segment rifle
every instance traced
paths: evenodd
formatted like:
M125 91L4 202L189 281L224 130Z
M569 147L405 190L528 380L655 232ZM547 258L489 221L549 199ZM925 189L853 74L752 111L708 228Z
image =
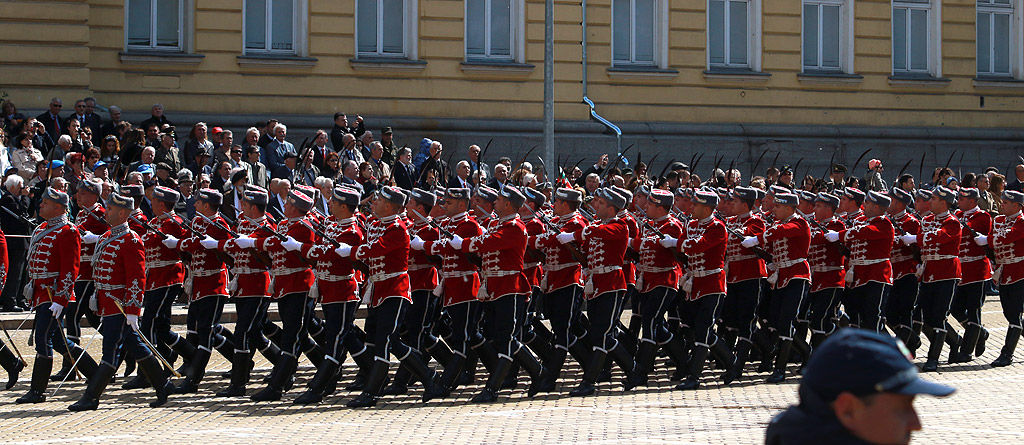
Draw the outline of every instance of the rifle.
M326 241L335 249L339 247L341 243L329 237L321 230L313 226L310 221L301 218L300 222L308 228L312 230L317 236ZM369 276L369 268L367 264L360 260L354 259L350 257L346 258L351 264L353 268ZM271 232L276 234L278 232Z
M660 240L666 238L667 236L657 228L650 224L648 215L643 209L639 209L643 217L642 220L643 227L648 229L654 233ZM682 264L686 264L688 260L688 257L677 249L671 249L676 260ZM685 236L684 232L683 236Z
M837 241L836 243L840 253L844 256L849 257L851 252L849 248L841 241ZM823 232L827 232L831 230L824 226L813 217L805 218L805 219L816 227Z
M436 221L426 218L421 214L415 210L409 209L413 213L421 220L425 222L432 227L438 230L441 235L453 240L456 235L440 226ZM475 254L462 252L463 255L466 260L478 268L482 268L482 258Z
M898 232L901 237L908 234L897 222L892 219L890 215L886 213L884 216L893 226L896 231ZM915 261L919 263L921 262L921 257L920 246L916 243L909 246L913 254Z
M586 257L579 249L579 245L574 241L570 242L571 243L562 244L563 247L568 250L573 259L579 263L585 268L588 268L588 261ZM533 215L536 218L544 224L548 230L557 233L561 233L561 231L542 215L537 213L527 205L526 207Z
M766 262L772 262L772 256L765 250L758 246L754 246L750 247L745 247ZM746 238L746 236L729 226L725 221L720 212L716 210L715 213L718 218L723 221L723 224L729 234L738 239L742 240Z
M757 168L760 164L765 155L771 150L769 149L765 149L761 154L757 160L753 165L750 172L752 182L753 176L757 175L756 170L757 172Z
M964 218L957 218L957 220L961 225L965 229L969 231L973 242L973 238L977 238L980 234L975 230L966 222ZM995 261L996 259L995 255L994 250L990 244L985 244L985 251L986 255L990 260Z

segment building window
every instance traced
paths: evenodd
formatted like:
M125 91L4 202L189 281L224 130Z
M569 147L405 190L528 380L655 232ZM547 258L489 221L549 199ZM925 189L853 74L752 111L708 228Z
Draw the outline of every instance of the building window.
M126 36L128 49L139 49L183 51L183 28L185 21L185 0L127 0L125 17L127 31Z
M613 0L612 4L613 58L613 65L656 65L657 54L656 45L659 28L658 23L659 9L657 0Z
M1014 7L1011 0L977 0L977 22L976 26L977 74L981 76L1012 76L1012 53L1014 29Z
M400 57L413 58L410 52L410 47L407 43L407 36L412 28L411 22L416 20L409 20L410 8L405 0L356 0L356 29L357 57Z
M298 46L296 43L298 32L301 28L296 21L299 16L298 5L298 0L245 0L244 5L244 30L245 52L250 53L267 53L296 54Z
M710 67L727 68L749 68L755 71L759 70L760 33L760 0L709 0L707 17L708 23L708 62Z
M802 63L804 71L817 71L850 72L848 65L853 64L847 61L847 55L850 51L848 39L853 30L849 28L851 14L847 11L847 0L805 0L803 4L802 19L803 24L802 35Z
M933 6L930 0L894 0L892 14L893 74L920 74L938 77L939 46L941 39L940 28L936 23L938 12Z
M465 0L465 52L467 60L501 61L508 62L523 62L523 49L524 26L523 13L524 4L523 0Z

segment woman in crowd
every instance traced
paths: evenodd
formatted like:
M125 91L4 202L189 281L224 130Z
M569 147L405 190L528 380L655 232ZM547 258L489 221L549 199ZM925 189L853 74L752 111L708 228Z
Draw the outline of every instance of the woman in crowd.
M44 160L41 152L33 146L33 137L27 137L23 135L16 140L16 149L10 153L12 166L18 169L20 175L23 179L28 180L34 176L37 162Z

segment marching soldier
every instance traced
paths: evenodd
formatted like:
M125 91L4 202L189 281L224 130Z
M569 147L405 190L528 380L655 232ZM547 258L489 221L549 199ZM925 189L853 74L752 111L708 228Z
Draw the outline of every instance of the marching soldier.
M911 351L915 351L912 341L920 339L920 324L915 324L919 329L915 332L913 319L914 309L917 305L918 289L918 278L916 274L919 254L913 247L905 245L896 238L891 249L890 256L893 278L893 285L887 305L886 314L887 323ZM888 210L888 217L894 226L895 233L901 236L905 234L920 234L922 224L906 209L913 204L914 199L911 194L895 186L890 193L892 200Z
M767 272L764 259L757 256L752 250L743 247L737 242L727 243L726 258L727 295L722 314L722 319L728 330L735 333L736 341L735 351L737 375L741 374L755 340L765 356L771 348L770 338L764 331L757 328L757 310L764 297L763 287ZM761 235L766 229L765 221L756 212L757 189L741 186L733 189L730 194L727 214L732 214L725 220L728 229L745 237Z
M979 357L984 351L984 344L987 339L987 332L981 324L981 310L985 297L985 289L992 276L992 267L988 257L986 248L975 243L974 238L982 235L987 236L991 234L993 223L991 215L978 207L977 203L980 196L978 189L965 187L958 190L958 206L960 210L957 216L964 227L961 233L960 247L961 279L957 287L951 309L954 316L966 330L959 351L951 351L950 363L970 362L975 352Z
M866 222L867 218L864 214L863 206L866 196L864 192L856 188L851 187L843 188L843 193L840 198L839 214L847 228L852 228Z
M35 311L34 332L35 348L37 355L34 363L30 390L15 402L20 403L40 403L46 400L45 392L52 367L53 351L67 355L78 361L78 368L87 376L92 376L98 367L86 351L66 338L60 322L63 309L71 302L75 300L74 287L80 265L81 241L78 231L68 220L67 213L69 198L66 193L47 187L40 200L38 214L45 221L33 231L27 257L29 282L25 288L25 293Z
M644 215L650 220L645 223L640 237L633 241L640 256L637 269L640 273L637 284L642 336L635 355L635 371L627 377L624 387L627 391L637 386L646 386L649 374L652 370L659 347L664 346L674 361L685 364L686 354L683 342L668 330L664 319L666 312L676 304L677 293L682 272L673 250L675 246L664 246L659 242L664 239L679 239L683 232L682 224L669 213L674 199L672 193L665 190L651 190Z
M332 242L360 245L365 237L354 215L359 206L360 194L357 190L346 187L337 187L332 190L332 198L328 203L330 216L326 221L324 233L327 239L320 239L318 243L302 243L291 238L282 244L289 251L298 250L307 258L316 262L316 293L324 313L326 342L324 346L327 355L311 381L306 392L295 399L294 404L304 404L318 403L326 396L330 395L338 381L341 363L345 360L346 351L356 353L364 350L364 344L355 337L354 318L360 302L356 272L350 259L340 258L333 248ZM363 372L369 372L372 365L368 354L363 353L357 359Z
M406 205L407 195L396 187L385 186L378 193L372 204L372 209L377 219L372 223L362 244L354 246L343 243L334 250L340 257L363 261L368 265L369 275L366 280L367 288L364 296L369 299L369 313L365 323L366 331L372 340L366 346L372 350L374 361L368 374L365 391L346 405L351 408L373 406L381 395L388 372L388 355L393 353L424 385L424 398L435 391L431 372L419 353L404 343L398 333L406 309L411 300L408 267L410 240L404 221L399 215Z
M481 309L490 335L488 340L497 349L497 361L482 392L472 399L474 403L489 403L495 401L499 390L514 361L527 371L532 381L528 393L530 397L538 393L554 390L542 377L544 370L542 365L532 353L520 343L517 334L522 331L529 296L531 292L530 284L523 273L523 267L527 241L526 229L518 215L519 210L525 202L525 196L514 187L503 187L495 204L496 218L487 232L464 240L458 234L449 242L453 247L466 253L476 253L482 257L481 285L476 298L483 302Z
M790 193L774 193L773 202L774 225L760 235L745 238L741 245L748 248L762 243L773 259L772 267L774 271L768 280L772 285L773 292L768 313L778 351L774 370L767 380L768 383L778 383L785 380L785 370L793 344L794 322L797 316L810 279L810 270L807 260L810 238L810 229L806 220L795 214L795 209L798 204L798 197Z
M917 235L908 234L902 236L902 241L908 245L916 243L920 246L923 263L919 299L924 325L933 335L926 362L922 368L924 372L935 371L947 336L947 319L957 283L961 277L960 252L961 225L950 212L956 198L956 193L941 185L934 188L930 201L931 214L924 218L922 232Z
M531 287L531 293L528 304L521 338L523 343L533 351L546 363L550 361L553 356L551 345L552 334L542 322L537 313L542 306L543 293L541 286L543 275L542 265L544 260L542 252L530 245L528 241L524 263L524 273ZM527 199L519 210L519 215L526 228L529 239L547 231L545 224L541 221L543 209L547 199L543 194L529 187L522 187L521 191Z
M846 231L846 225L834 215L841 201L838 197L825 191L817 195L812 216L826 231L815 227L811 229L812 237L808 255L808 260L811 270L811 286L809 293L811 304L809 317L812 331L811 342L812 350L817 348L827 337L834 333L837 327L834 321L845 285L844 255L840 252L837 244L826 239L827 233Z
M138 361L138 368L156 390L157 399L150 403L150 407L158 407L164 404L173 387L167 380L162 365L140 337L139 316L142 310L146 277L144 247L141 238L128 228L128 216L133 209L133 199L121 196L115 193L107 200L108 208L104 216L111 228L96 244L94 275L98 308L98 315L102 317L100 332L103 337L103 355L101 364L94 370L82 398L67 408L71 411L95 410L98 406L98 399L117 371L118 351L123 345Z
M145 197L145 192L142 185L124 185L120 187L119 193L124 197L128 197L134 199L134 207L129 217L128 223L131 230L141 237L145 234L146 230L143 223L148 220L141 208L142 201Z
M878 192L868 191L863 210L864 222L860 223L854 218L849 219L852 225L842 232L828 231L824 237L831 242L842 241L850 250L848 266L852 272L847 272L849 286L848 297L845 304L858 327L880 332L884 330L884 313L888 296L892 283L892 270L890 261L891 245L890 240L894 239L894 229L892 224L884 215L891 202L889 197ZM856 189L851 187L846 189L848 195Z
M475 217L479 225L485 230L489 229L493 216L494 206L498 197L498 191L486 186L478 186L474 191L471 201L471 211Z
M594 394L597 380L609 356L628 375L633 369L633 357L621 346L616 338L617 311L626 289L626 280L622 267L628 241L629 228L626 222L615 215L628 204L624 197L606 188L596 189L591 205L595 208L595 220L589 225L571 232L564 231L555 237L562 244L573 242L580 244L588 261L588 270L584 292L587 303L587 315L591 324L588 339L592 349L589 363L585 364L583 379L579 386L570 392L570 396L585 396Z
M1024 207L1024 193L1008 190L1002 193L1001 215L996 217L994 229L990 238L980 234L974 241L979 245L991 244L995 251L999 268L994 275L1000 285L1000 301L1004 316L1009 324L1005 343L997 359L992 363L992 367L1005 367L1012 363L1015 349L1022 333L1024 305L1024 217L1021 212Z
M728 237L725 224L715 216L715 210L719 202L719 196L715 191L694 189L692 217L685 227L685 239L680 240L668 237L660 241L663 246L677 249L687 257L687 273L681 287L687 294L687 315L694 332L694 343L689 363L689 373L675 389L688 390L697 389L700 385L699 378L710 353L728 368L722 378L725 384L730 384L736 375L735 367L736 359L725 342L716 335L714 325L721 314L721 308L726 292L725 260ZM685 363L676 358L679 367Z

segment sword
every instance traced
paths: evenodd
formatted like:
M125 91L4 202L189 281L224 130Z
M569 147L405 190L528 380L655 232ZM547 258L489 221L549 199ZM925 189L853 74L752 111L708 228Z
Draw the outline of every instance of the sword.
M87 343L83 350L82 354L74 361L72 365L72 369L77 369L78 365L95 339L97 335L93 335ZM51 394L51 396L55 395L57 392L67 380L70 377L71 373L67 373L64 378L57 386ZM102 325L102 317L101 319L100 325L96 327L97 333L99 330Z
M14 341L6 328L3 323L0 323L0 328L2 328L4 333L16 354L23 364L27 364L26 363L22 355L16 346L15 340Z
M183 377L180 373L176 371L172 365L165 359L139 329L133 328L146 345L164 366L176 377ZM111 298L121 313L126 317L127 317L122 305L118 300Z

